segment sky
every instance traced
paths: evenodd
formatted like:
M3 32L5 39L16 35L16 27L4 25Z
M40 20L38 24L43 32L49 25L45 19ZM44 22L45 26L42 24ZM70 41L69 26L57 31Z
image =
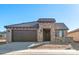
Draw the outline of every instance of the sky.
M40 18L55 18L56 20L56 22L63 23L65 23L69 29L69 30L73 30L79 28L79 5L77 4L0 4L0 31L2 31L7 30L3 27L6 25L16 24L26 22L36 21Z

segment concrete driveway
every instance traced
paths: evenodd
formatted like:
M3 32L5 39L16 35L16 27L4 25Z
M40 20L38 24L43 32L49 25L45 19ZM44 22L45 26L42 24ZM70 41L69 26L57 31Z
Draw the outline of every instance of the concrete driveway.
M34 55L39 54L65 54L63 55L68 54L78 54L79 56L79 50L72 49L70 50L62 50L48 49L36 49L30 48L36 45L37 45L41 44L37 42L38 43L34 42L12 42L14 43L3 44L5 45L0 45L0 54L3 55L25 55L32 54L30 55L36 54Z
M34 46L40 43L32 42L13 42L11 43L0 45L0 54L5 54L11 52L17 51L30 49L30 47Z

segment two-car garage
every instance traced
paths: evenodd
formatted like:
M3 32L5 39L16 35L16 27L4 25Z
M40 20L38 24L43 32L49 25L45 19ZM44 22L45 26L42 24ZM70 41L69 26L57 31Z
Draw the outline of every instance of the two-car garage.
M12 42L30 42L28 41L33 42L37 41L37 30L12 30Z

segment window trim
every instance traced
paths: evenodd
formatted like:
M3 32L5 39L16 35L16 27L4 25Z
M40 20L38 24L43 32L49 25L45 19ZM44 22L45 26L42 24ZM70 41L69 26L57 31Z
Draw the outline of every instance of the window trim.
M60 30L56 30L55 35L55 37L64 37L64 31L66 31L62 29Z

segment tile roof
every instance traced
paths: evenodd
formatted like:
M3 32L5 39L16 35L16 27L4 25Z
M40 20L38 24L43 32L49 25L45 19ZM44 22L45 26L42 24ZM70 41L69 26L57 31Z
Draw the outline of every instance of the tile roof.
M41 18L37 21L29 22L22 23L16 24L5 26L5 28L16 27L27 27L38 28L39 27L38 23L40 22L38 22L39 20L42 21L56 21L54 19L50 18ZM64 29L68 30L67 26L63 23L55 23L56 30L57 29Z
M45 22L43 21L47 22L45 21L50 22L55 22L57 21L53 18L40 18L39 17L38 22Z
M30 27L37 28L38 27L38 23L35 21L31 22L28 22L16 24L10 25L5 26L5 28L10 27Z
M63 23L55 23L55 28L58 29L64 29L68 30L68 27Z

